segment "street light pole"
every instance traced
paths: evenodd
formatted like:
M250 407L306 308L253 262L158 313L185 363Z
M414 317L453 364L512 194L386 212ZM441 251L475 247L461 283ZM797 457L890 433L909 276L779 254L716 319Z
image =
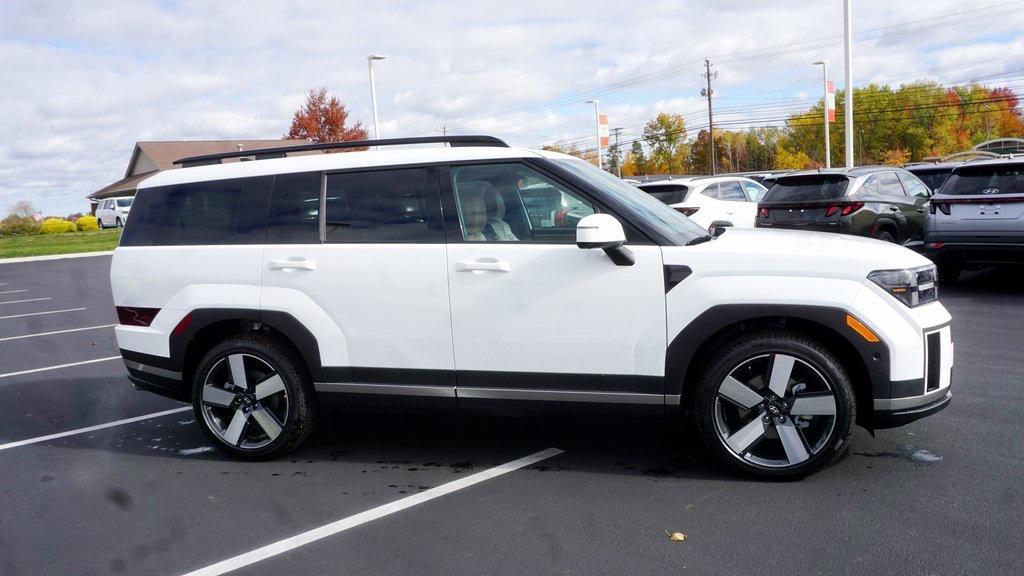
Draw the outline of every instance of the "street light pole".
M374 61L384 60L387 57L372 54L367 57L368 63L371 100L374 126L374 139L380 140L379 122L376 96L374 70L373 65Z
M829 109L828 73L827 70L828 64L828 60L822 60L813 63L813 65L821 65L823 74L823 104L824 126L824 159L826 168L831 168L830 153L830 142Z
M844 0L844 41L845 81L844 123L845 141L845 164L848 169L854 167L853 109L853 76L852 69L853 63L852 40L852 0Z
M597 165L599 168L603 168L602 156L601 137L600 117L599 106L599 99L596 98L585 103L594 103L595 119L595 127L597 139Z

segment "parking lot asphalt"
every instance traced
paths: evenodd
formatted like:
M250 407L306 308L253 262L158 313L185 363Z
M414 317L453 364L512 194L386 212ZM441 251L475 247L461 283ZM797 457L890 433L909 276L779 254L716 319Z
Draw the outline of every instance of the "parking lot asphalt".
M759 482L735 476L712 461L688 426L672 422L595 416L526 418L437 415L337 415L325 420L307 443L283 460L263 463L236 462L213 450L187 410L50 439L40 438L176 409L185 405L131 389L117 355L107 256L0 265L0 293L0 307L0 574L186 574L323 526L335 531L252 563L240 562L233 574L740 574L1024 574L1019 537L1024 528L1024 402L1024 336L1016 323L1024 309L1022 279L992 270L967 273L959 285L942 289L941 298L952 314L956 356L953 404L946 411L905 427L871 434L858 428L849 457L799 482ZM550 447L564 452L469 484L469 479ZM376 509L370 521L331 524ZM393 507L418 493L424 500L401 510ZM669 532L685 532L684 542L669 541ZM85 330L22 338L29 335L80 328ZM100 361L40 371L36 369L88 361ZM467 483L434 497L453 482Z

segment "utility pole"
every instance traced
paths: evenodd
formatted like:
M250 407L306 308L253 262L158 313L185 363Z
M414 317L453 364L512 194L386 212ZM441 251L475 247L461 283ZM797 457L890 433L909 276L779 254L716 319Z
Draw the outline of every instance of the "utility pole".
M829 98L830 94L828 76L828 60L822 60L813 63L813 65L821 65L823 73L823 104L824 126L824 160L826 169L831 168L830 151L830 102Z
M852 69L853 63L852 40L852 0L844 0L844 44L845 78L844 128L845 132L845 164L848 169L854 167L853 98L853 74Z
M447 127L446 125L442 125L439 130L442 134L442 136L446 136L447 132Z
M621 167L622 155L621 150L619 146L619 135L623 128L619 127L614 128L610 131L614 134L615 141L616 159L616 175L621 179Z
M711 87L711 80L717 78L717 72L712 72L709 60L705 58L706 71L702 76L707 80L707 87L701 91L701 95L707 97L708 109L709 132L711 175L716 175L715 146L713 128L713 123L712 100L713 91Z
M601 120L599 108L599 99L596 98L585 102L594 104L595 120L595 127L597 139L597 165L599 168L603 168L601 139Z

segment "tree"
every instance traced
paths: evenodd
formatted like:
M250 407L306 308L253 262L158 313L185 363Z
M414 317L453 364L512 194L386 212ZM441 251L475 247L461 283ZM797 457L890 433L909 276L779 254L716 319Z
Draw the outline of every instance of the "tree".
M26 200L21 200L12 205L10 210L9 215L16 216L22 218L29 218L36 214L36 210L30 201Z
M684 117L679 114L672 114L660 113L645 125L643 133L643 139L648 145L651 151L650 162L650 170L665 173L683 173L686 169L686 161L689 154L689 146L686 142L687 135Z
M638 140L633 142L629 156L628 167L626 171L631 175L645 175L650 172L649 165L642 143Z
M910 153L908 150L901 148L895 148L890 150L886 150L880 153L879 160L880 163L885 165L902 166L908 162L910 158Z
M779 147L777 150L774 164L776 169L789 170L798 170L812 168L816 165L806 152L799 150L794 151L790 150L785 147Z
M619 146L615 144L611 144L606 152L606 167L609 172L616 175L618 173L622 163L622 154Z
M317 143L364 140L368 139L368 133L358 121L350 127L346 127L349 113L336 96L328 96L325 87L309 90L305 104L296 111L286 138L308 138Z

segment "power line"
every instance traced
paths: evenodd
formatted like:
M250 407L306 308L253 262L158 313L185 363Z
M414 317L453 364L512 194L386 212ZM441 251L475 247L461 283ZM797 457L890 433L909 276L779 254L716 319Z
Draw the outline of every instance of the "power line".
M530 105L524 105L485 116L451 121L448 126L463 126L481 121L494 120L577 103L584 98L593 98L681 75L700 69L700 62L686 62L586 91L577 92ZM952 25L958 25L1017 13L1017 9L1004 9L1008 6L1023 4L1021 0L961 11L928 18L917 19L912 22L897 23L868 29L855 34L855 41L859 42L886 37L897 37ZM724 54L714 57L720 62L727 62L807 51L841 44L842 34ZM973 18L963 18L971 14L976 14ZM976 13L998 10L983 14Z

